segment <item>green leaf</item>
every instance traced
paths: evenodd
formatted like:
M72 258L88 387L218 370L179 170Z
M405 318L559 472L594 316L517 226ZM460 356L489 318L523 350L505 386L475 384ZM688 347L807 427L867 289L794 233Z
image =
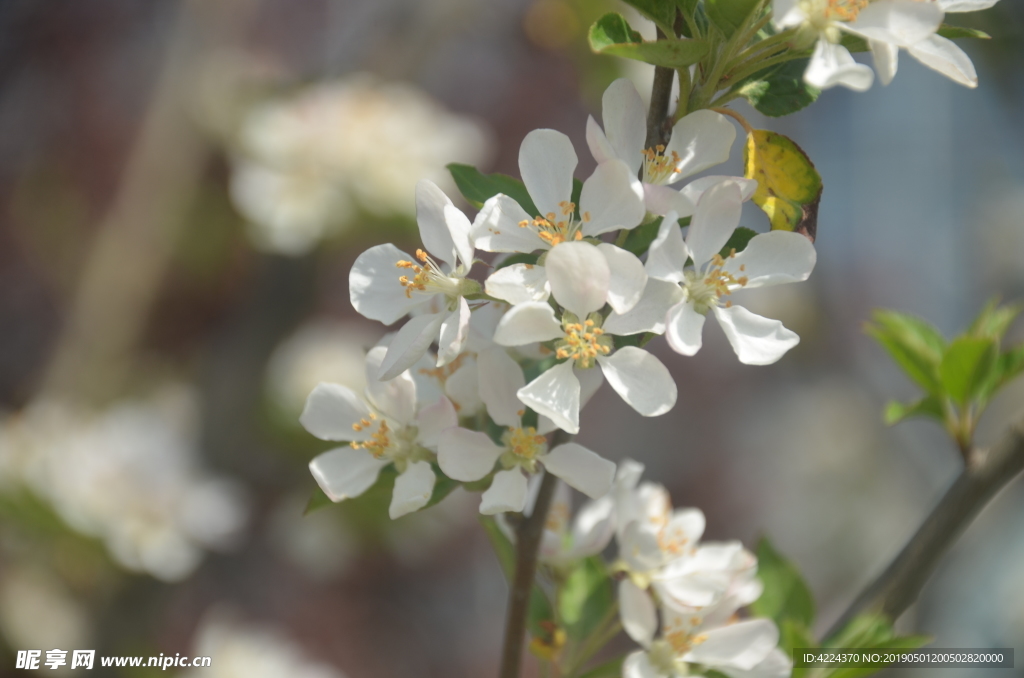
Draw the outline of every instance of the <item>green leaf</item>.
M671 39L643 42L642 37L631 28L623 16L614 12L605 15L591 26L588 37L591 48L594 52L628 58L675 69L686 67L699 61L709 50L709 42L698 39Z
M862 52L866 52L870 51L870 47L865 39L843 31L840 44L845 47L852 53Z
M964 405L979 396L984 385L994 371L998 354L997 342L993 339L965 336L954 340L943 356L939 368L939 374L942 386L946 392L955 402Z
M756 616L769 617L781 624L786 619L801 623L808 628L812 625L815 614L813 597L805 581L793 564L775 551L766 537L762 538L757 547L758 567L758 576L764 585L764 591L759 599L749 607Z
M720 255L724 258L729 256L734 249L736 253L742 252L747 246L752 238L756 236L757 232L745 227L738 227L733 233L720 252Z
M573 640L583 640L593 633L610 612L615 602L615 598L607 570L602 560L596 556L581 561L567 578L560 592L559 601L560 618L566 629L568 637Z
M1022 372L1024 372L1024 344L1013 348L999 357L997 369L999 377L998 386L1000 387L1008 383Z
M628 653L611 659L580 675L579 678L619 678L622 674L622 666Z
M527 618L527 627L532 637L545 639L550 637L554 618L553 608L547 596L540 587L535 584L532 588Z
M676 10L676 4L674 0L624 0L626 4L630 5L639 11L639 12L659 25L666 34L673 34L673 27L675 22Z
M499 561L502 570L507 580L511 581L514 573L515 563L515 553L513 545L501 530L496 521L492 516L479 515L479 519Z
M465 164L451 163L447 167L464 198L475 207L480 208L486 200L500 193L507 195L517 201L530 216L539 214L524 184L519 180L504 174L497 173L486 175L482 174L474 167Z
M460 483L446 476L435 462L432 466L436 478L431 497L427 504L420 509L422 511L435 505L445 498L460 485Z
M759 0L705 0L705 9L709 18L726 36L730 36L738 29L746 24L751 13L759 3Z
M652 242L656 239L663 218L659 217L653 221L639 226L631 230L623 244L623 248L639 257L648 250Z
M303 512L303 516L307 515L332 504L332 502L329 497L325 494L319 486L317 486L309 499Z
M851 648L869 647L885 641L891 639L893 635L891 624L883 615L872 613L863 613L850 620L843 629L822 643L822 647Z
M946 342L939 332L925 321L910 315L893 311L879 310L873 314L874 323L866 326L866 332L877 340L904 371L930 394L942 397L943 393L938 374L938 368L946 348Z
M803 623L790 619L785 619L779 625L780 635L779 646L787 656L792 657L794 648L817 648L818 644L810 630ZM794 667L790 678L805 678L810 669Z
M997 300L990 300L974 321L968 331L969 335L994 339L998 342L1002 339L1012 323L1021 312L1023 307L1019 305L1011 305L999 306Z
M888 650L903 650L916 649L932 641L929 636L908 636L896 637L868 646L856 646L868 651L877 651L883 654ZM839 668L825 674L829 678L860 678L876 674L885 668L883 665L878 667L853 667Z
M761 78L752 81L740 88L740 93L761 113L770 117L781 117L799 111L814 102L820 94L820 90L806 83L803 76L809 60L799 59L784 63L778 67L770 70Z
M983 39L989 39L992 37L983 31L976 29L958 26L954 26L946 24L942 24L937 31L939 35L948 39L966 38Z
M907 418L920 416L933 418L941 422L946 418L941 401L935 395L929 395L913 403L902 403L894 401L888 403L885 410L884 419L886 424L893 425Z
M525 253L514 253L503 260L494 268L497 270L515 264L523 264L536 265L539 258L539 254Z
M766 130L752 130L748 135L744 153L745 176L759 183L752 199L769 217L772 230L796 231L805 235L813 241L816 236L817 214L823 187L820 175L804 151L788 137Z

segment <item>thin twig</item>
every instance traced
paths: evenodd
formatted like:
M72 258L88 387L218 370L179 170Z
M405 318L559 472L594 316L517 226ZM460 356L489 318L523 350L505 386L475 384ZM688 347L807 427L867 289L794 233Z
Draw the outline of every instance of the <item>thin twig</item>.
M940 559L979 513L1003 487L1024 470L1024 416L1013 424L993 448L985 450L975 448L966 467L893 562L866 588L826 634L826 638L838 632L853 618L862 612L879 612L894 621L914 602Z
M653 148L667 143L668 130L666 125L671 97L672 84L675 72L672 68L657 66L655 68L651 99L647 120L646 148ZM658 39L665 39L665 34L658 28Z

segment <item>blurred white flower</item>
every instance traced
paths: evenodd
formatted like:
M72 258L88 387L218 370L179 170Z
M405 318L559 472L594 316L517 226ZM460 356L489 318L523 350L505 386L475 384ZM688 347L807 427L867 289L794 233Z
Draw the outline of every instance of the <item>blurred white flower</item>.
M8 647L16 649L83 648L89 644L89 621L84 609L65 591L59 581L49 576L41 568L34 567L8 568L0 581L0 629Z
M220 549L230 546L246 522L246 509L241 490L233 481L208 474L198 462L194 428L190 418L191 398L185 391L169 390L150 400L140 400L117 405L97 414L61 403L45 401L35 403L17 417L8 418L0 428L0 456L20 457L20 480L49 502L69 527L103 541L116 562L131 570L145 572L165 581L180 580L192 572L201 560L204 548Z
M563 566L601 553L614 535L615 517L613 496L607 494L601 498L588 500L577 511L575 517L572 516L570 491L566 484L559 482L554 495L545 526L538 556L541 562L555 566Z
M448 112L411 84L382 82L366 74L356 74L337 81L309 86L290 96L258 103L244 115L239 129L231 192L237 208L251 221L254 244L271 252L297 256L312 250L322 240L342 230L359 209L381 216L412 215L414 185L421 177L450 186L445 165L452 162L480 164L489 152L489 134L475 121Z

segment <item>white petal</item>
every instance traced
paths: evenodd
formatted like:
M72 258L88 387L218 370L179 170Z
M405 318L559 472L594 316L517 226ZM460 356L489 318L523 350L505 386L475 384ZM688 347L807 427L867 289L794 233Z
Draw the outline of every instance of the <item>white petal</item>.
M404 515L418 510L427 504L431 497L436 479L434 472L430 464L424 461L417 461L409 465L395 480L392 499L389 509L389 514L392 519L396 519Z
M544 456L542 460L545 469L561 479L574 488L594 499L604 496L610 490L615 471L615 464L579 444L570 442L556 447Z
M479 480L491 472L499 456L504 452L504 448L495 445L488 436L480 432L455 427L447 429L441 433L438 448L438 463L441 469L448 477L461 482L469 482Z
M632 253L608 243L600 243L597 248L607 261L610 273L609 287L607 297L608 302L615 312L624 313L630 310L639 302L648 279L643 263Z
M740 187L743 202L750 199L756 191L758 184L756 180L724 175L710 175L695 179L687 183L680 192L695 205L705 191L724 181L729 181L735 183ZM687 216L682 214L679 216Z
M837 85L841 85L855 91L865 91L871 87L874 75L870 67L857 63L845 47L830 42L823 37L817 41L816 46L804 75L805 82L820 89L826 89Z
M356 431L352 427L363 419L368 417L371 411L365 401L350 389L342 385L320 382L308 397L299 421L306 430L322 440L341 441L361 441L366 439L372 431Z
M492 420L500 426L511 427L519 427L523 407L516 394L525 384L522 368L501 348L492 348L478 354L479 393Z
M398 332L393 338L387 349L387 354L381 364L378 378L385 381L392 379L416 363L426 352L430 346L438 337L440 328L448 313L443 312L434 314L425 314L412 317Z
M480 513L486 515L508 512L521 512L525 506L527 495L527 480L520 470L512 469L496 473L490 487L481 496Z
M807 16L801 8L801 4L799 0L773 0L772 4L773 24L780 28L798 27L807 21Z
M426 179L422 179L417 182L415 194L417 223L419 228L420 236L426 250L437 258L454 267L456 263L456 249L445 216L445 209L449 206L455 209L451 201L437 185Z
M674 151L680 158L668 183L673 183L681 179L703 171L728 159L732 145L736 137L735 127L726 117L719 113L705 109L692 112L680 119L674 126L670 140L665 149L665 155L670 156Z
M541 216L545 216L551 213L558 215L562 214L561 203L570 201L573 187L573 174L578 162L577 156L569 139L565 134L549 129L538 129L530 132L524 139L520 147L519 164L522 179Z
M519 226L525 221L531 221L535 215L530 215L512 198L501 193L487 200L473 223L471 232L476 247L484 251L493 252L518 252L529 253L539 249L548 249L549 245L539 238L533 229Z
M643 416L658 416L670 410L675 405L677 397L676 385L667 369L655 356L640 348L628 346L615 351L611 356L599 356L597 360L605 377L618 394L634 409Z
M349 446L330 450L315 457L309 464L310 470L319 486L330 499L335 502L359 496L375 483L382 468L390 463L387 459L378 459L365 449L354 449Z
M910 47L908 51L918 61L958 83L971 88L977 87L978 82L977 73L969 56L953 42L939 35L934 34Z
M558 338L564 335L561 325L555 317L554 312L550 305L545 302L528 302L514 306L501 318L495 331L494 342L503 346L516 346Z
M584 220L582 228L584 235L595 236L619 229L630 229L639 224L645 215L644 196L643 185L625 163L619 160L611 160L600 164L589 178L584 182L580 198L580 212Z
M572 543L570 554L572 560L588 557L599 554L609 543L614 533L614 500L609 494L596 500L589 501L580 508L573 522L572 537Z
M738 278L747 276L746 288L754 288L807 280L816 263L816 250L807 238L798 233L782 231L772 231L756 235L751 239L745 249L734 257L727 260L723 269Z
M628 655L623 664L622 671L623 678L665 678L667 674L662 674L659 670L654 667L645 651L637 651Z
M517 392L519 400L540 414L548 417L560 428L569 433L575 434L579 432L580 383L573 371L572 361L566 361L549 369Z
M909 47L933 34L942 23L943 13L937 3L914 0L876 0L865 7L859 12L855 21L844 28L867 39L887 42L903 47Z
M550 295L546 271L543 266L528 264L513 264L494 271L485 281L485 291L489 295L513 304L518 304L533 301L546 301Z
M697 545L703 535L706 525L706 517L700 509L688 508L673 511L669 520L663 531L663 538L667 543L683 547L693 547Z
M956 13L977 11L990 8L996 4L999 0L937 0L940 8L947 13Z
M414 291L409 297L398 279L408 271L396 267L398 261L414 261L414 258L389 243L370 248L361 254L354 263L349 276L350 300L354 308L363 316L390 325L417 307L428 302L433 295Z
M444 381L444 392L452 402L456 410L463 416L472 416L479 412L484 404L479 395L479 378L477 362L471 354L464 354L461 365Z
M662 564L663 556L658 539L657 530L647 521L632 520L625 525L620 536L619 555L632 571L646 572L657 568Z
M438 341L438 348L437 367L443 366L451 362L461 354L464 349L468 336L470 316L471 312L467 300L463 297L459 297L457 309L447 314L440 326L440 333Z
M604 380L601 370L592 368L584 369L574 367L573 372L577 379L580 385L580 410L584 408L593 396L598 391ZM539 415L538 424L537 429L538 433L545 435L559 428L551 419L543 415Z
M648 212L658 215L664 215L670 212L675 212L678 217L691 216L695 209L696 201L690 199L688 195L669 186L644 183L645 205Z
M402 373L388 381L380 381L376 376L379 372L388 349L382 346L376 346L368 352L365 361L366 394L371 404L388 417L402 424L411 423L416 413L418 396L415 379L408 373Z
M779 637L778 630L773 621L766 619L752 619L705 631L706 640L695 647L682 658L687 661L714 666L731 666L744 670L749 670L766 658L777 645Z
M466 349L473 352L479 352L493 347L493 336L499 321L509 307L506 303L502 302L487 301L473 310L470 321L470 331Z
M742 307L735 305L729 308L715 307L714 313L740 361L745 364L756 365L765 365L775 363L790 349L799 343L799 336L785 328L780 321L766 318L754 314Z
M554 247L548 254L545 261L545 267L552 295L564 307L579 317L582 322L589 313L601 309L607 301L611 279L611 272L607 260L596 246L584 242L567 242Z
M644 647L648 647L652 642L658 624L656 607L649 594L634 584L631 579L627 578L619 582L618 591L618 597L622 627L633 640Z
M897 71L898 65L898 56L899 50L898 46L882 41L873 40L868 42L872 53L875 69L883 86L891 83Z
M735 182L721 182L704 192L697 204L696 210L692 218L686 242L694 263L698 267L702 266L721 250L739 224L742 211L742 192Z
M417 436L417 443L431 450L436 450L442 432L458 424L458 415L451 401L446 397L440 397L437 402L420 410L417 416L418 431Z
M467 216L459 209L453 205L447 205L444 209L444 217L460 261L467 269L472 267L474 256L474 248L471 235L472 225Z
M606 161L616 158L616 153L601 127L592 116L588 116L588 120L586 130L586 137L588 145L594 158L599 164Z
M684 292L678 284L651 278L647 282L640 300L629 312L622 314L612 313L601 327L608 333L623 336L647 332L662 334L666 331L666 316L669 309L683 300Z
M683 269L690 253L683 240L681 230L674 212L669 212L663 219L657 236L650 246L645 268L649 277L668 282L679 283L685 279Z
M762 661L748 670L741 669L734 667L722 667L722 672L731 678L790 678L793 667L792 662L785 652L778 648L774 648Z
M626 78L621 78L612 82L604 92L602 100L602 120L606 137L615 152L615 156L626 163L630 170L632 176L637 176L642 164L642 156L646 135L646 111L643 101L634 84Z

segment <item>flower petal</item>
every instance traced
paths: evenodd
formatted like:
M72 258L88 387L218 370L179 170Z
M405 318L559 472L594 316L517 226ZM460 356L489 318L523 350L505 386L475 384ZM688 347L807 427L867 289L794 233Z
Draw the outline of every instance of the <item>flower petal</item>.
M807 16L801 7L801 2L798 0L773 0L772 5L772 21L775 26L779 28L787 28L799 26L807 21Z
M446 397L440 397L438 401L427 407L421 409L417 416L417 442L424 447L436 451L442 432L458 424L458 415L452 402Z
M639 302L631 310L624 314L612 313L601 327L608 333L620 336L649 332L662 335L666 329L666 317L668 310L683 300L684 292L678 284L650 278L647 282Z
M470 482L480 480L490 473L504 449L494 444L486 434L452 426L441 433L438 446L438 463L441 469L448 477L461 482Z
M517 392L519 400L540 414L548 417L560 428L569 433L575 434L579 432L580 383L573 371L573 361L566 361L549 369Z
M778 644L779 633L775 623L768 619L752 619L704 631L706 638L703 643L695 646L682 658L686 661L704 664L714 667L730 666L743 670L749 670L766 658Z
M585 236L596 236L618 229L630 229L638 225L646 214L643 185L625 163L620 160L611 160L600 164L589 178L584 182L580 197L580 212L584 220L582 230Z
M418 510L427 504L431 497L436 480L434 472L430 464L424 461L412 462L396 479L393 490L392 500L389 509L390 518L395 519Z
M674 153L678 154L679 160L675 166L675 170L667 183L673 183L681 179L703 171L728 159L732 145L736 137L735 127L726 117L719 113L705 109L691 112L675 123L670 140L665 149L665 155L670 156Z
M645 268L649 277L668 282L679 283L684 281L683 269L690 254L689 250L683 240L681 231L675 212L669 212L663 219L657 236L650 246Z
M387 381L381 381L376 376L379 372L389 350L382 346L376 346L368 352L365 361L365 379L366 383L365 392L370 403L385 415L401 424L411 423L416 413L418 397L416 383L411 374L404 372Z
M319 439L333 441L361 441L367 439L372 431L358 431L353 429L353 425L368 417L371 411L365 401L347 387L336 384L321 382L314 389L308 397L299 421L306 430Z
M679 192L695 205L705 191L724 181L731 181L740 187L743 202L750 199L756 191L758 184L756 180L733 176L721 175L710 175L695 179L687 183Z
M546 269L542 266L527 264L513 264L494 271L485 281L485 291L489 295L513 304L519 304L532 301L546 302L551 293L548 285Z
M318 485L333 502L337 502L359 496L375 483L382 468L390 463L387 459L378 459L365 449L354 449L350 447L343 447L330 450L315 457L309 464L309 468Z
M474 256L474 248L471 235L472 225L467 216L459 209L453 205L445 205L444 210L444 217L459 260L468 269L472 267Z
M999 0L937 0L939 6L945 13L956 13L978 11L990 8L996 4Z
M602 128L592 116L588 116L586 131L586 137L588 145L594 158L599 164L612 159L616 159L616 153Z
M622 671L623 678L666 678L666 675L654 667L645 651L637 651L628 655L623 664Z
M469 323L471 312L467 300L463 297L459 297L457 309L447 314L440 326L440 332L438 343L437 367L443 366L451 362L463 352L468 337Z
M486 515L508 512L521 512L525 506L527 495L527 480L519 469L511 469L496 473L490 487L481 496L480 513Z
M516 252L529 253L539 249L548 249L549 245L539 237L533 229L519 226L521 223L531 221L534 217L528 214L513 198L499 193L487 200L473 222L471 233L476 247L484 251L493 252Z
M871 40L869 46L872 53L875 69L883 86L891 83L898 69L898 56L899 50L898 46L883 41Z
M455 209L451 201L437 185L426 179L422 179L417 182L415 193L416 215L421 239L426 250L435 257L454 267L456 263L457 250L445 217L445 208L451 206Z
M658 215L664 215L670 212L675 212L678 217L691 216L695 209L696 201L690 199L688 195L669 186L644 183L645 206L648 212Z
M578 159L569 138L563 133L549 129L538 129L530 132L524 139L520 147L519 164L522 179L541 216L545 216L551 213L558 215L562 214L561 203L570 201L573 187L573 173L578 163Z
M939 35L934 34L907 49L911 55L923 64L944 75L958 83L971 88L977 87L978 81L977 73L969 56L953 42Z
M799 233L782 231L772 231L754 236L743 251L726 261L722 269L737 278L745 276L747 281L743 288L755 288L806 280L812 272L816 262L816 250L809 240Z
M670 410L675 405L677 397L676 385L666 367L656 357L644 350L633 346L627 346L615 351L611 356L599 356L597 360L605 377L618 394L634 409L643 416L658 416Z
M479 412L483 406L479 393L479 378L477 362L471 354L464 354L461 365L444 381L444 392L451 401L456 411L463 416L472 416Z
M695 266L701 267L720 251L739 224L742 211L742 193L737 183L725 181L709 188L702 194L692 218L686 242Z
M492 348L478 354L479 395L485 404L489 415L496 424L507 427L518 427L520 423L523 406L516 395L517 391L526 385L521 366L503 350L499 348Z
M607 140L614 150L616 157L626 163L632 176L637 176L642 164L642 157L646 135L646 111L643 101L634 84L626 78L621 78L612 82L606 89L602 98L602 120Z
M415 291L407 296L405 287L398 280L406 272L395 265L400 261L414 261L413 257L389 243L370 248L361 254L354 263L349 278L350 300L354 308L363 316L390 325L417 307L429 302L433 295Z
M748 670L740 669L736 667L723 667L722 671L730 678L788 678L792 675L793 664L788 655L779 648L774 648L763 660Z
M914 0L877 0L864 7L858 14L855 21L845 26L848 31L867 39L887 42L903 47L910 47L934 34L942 23L943 12L937 3Z
M715 307L714 313L741 363L753 365L767 365L776 362L790 349L799 343L799 336L784 327L780 321L766 318L752 313L743 307L735 305L729 308Z
M559 304L578 316L582 321L589 313L601 309L607 301L611 279L611 273L608 262L597 247L585 242L567 242L554 247L547 255L545 264L548 280L552 294Z
M540 341L546 341L558 338L564 335L561 325L555 317L554 311L547 302L527 302L512 307L500 320L494 334L494 342L503 346L518 346Z
M644 647L649 647L657 630L658 621L656 607L649 594L640 588L627 577L619 582L618 591L619 610L622 627L633 640Z
M615 312L624 313L630 310L639 302L648 279L643 263L632 253L609 243L602 243L596 246L599 251L605 258L609 268L610 276L607 300Z
M614 524L615 518L613 498L608 494L598 499L587 501L578 511L572 527L572 539L570 553L570 559L575 560L596 555L605 549L614 533Z
M584 369L573 367L573 373L580 385L580 411L584 408L603 383L604 379L601 370L592 368ZM545 435L559 428L551 419L541 414L538 419L538 433Z
M579 444L570 442L556 447L541 458L545 469L579 491L594 499L604 496L611 487L615 472L615 464Z
M386 381L394 378L417 362L426 352L430 346L438 337L440 328L448 313L425 314L412 317L396 334L391 340L377 376L381 380Z
M816 46L804 75L804 80L809 84L820 89L826 89L837 85L841 85L855 91L865 91L871 87L874 75L870 67L857 63L845 47L830 42L822 37L817 42Z

